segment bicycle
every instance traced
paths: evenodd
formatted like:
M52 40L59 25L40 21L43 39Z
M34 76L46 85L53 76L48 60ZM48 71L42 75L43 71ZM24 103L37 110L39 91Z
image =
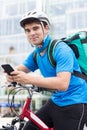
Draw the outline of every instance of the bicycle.
M14 108L14 112L15 112L17 116L17 117L10 122L12 123L6 126L2 126L2 128L0 128L0 130L21 130L23 127L25 123L24 117L25 119L25 117L31 121L41 130L54 130L53 128L49 128L41 119L34 114L35 113L31 111L30 107L32 99L33 93L38 91L38 87L31 85L31 88L29 85L29 87L27 86L19 85L19 87L14 87L14 90L17 90L16 92L13 92L13 90L11 91L10 92L8 95L8 103L9 103L12 110L13 110L14 102L15 94L16 96L17 92L22 91L20 90L26 89L29 95L28 96L26 99L22 109L19 115L18 112L17 114ZM9 97L10 93L12 92L13 94L12 99L10 102ZM19 127L18 129L15 125L18 121L19 123Z

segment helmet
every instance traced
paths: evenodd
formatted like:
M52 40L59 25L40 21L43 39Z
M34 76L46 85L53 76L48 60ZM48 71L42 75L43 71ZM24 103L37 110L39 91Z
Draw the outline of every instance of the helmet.
M37 12L39 11L31 11L29 12L23 16L21 20L20 19L20 23L21 27L24 27L25 24L30 22L30 20L35 19L41 22L45 22L49 27L50 23L49 20L47 16L44 12L39 12L41 11Z

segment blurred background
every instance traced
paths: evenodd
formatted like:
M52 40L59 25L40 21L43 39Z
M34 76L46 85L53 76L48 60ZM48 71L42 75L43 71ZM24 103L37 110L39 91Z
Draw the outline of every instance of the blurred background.
M28 42L26 38L25 34L23 30L20 26L19 22L22 15L27 12L34 9L41 10L47 13L51 22L51 36L54 38L60 38L65 37L69 35L82 30L82 31L87 30L87 0L0 0L0 65L5 63L9 63L10 64L14 67L22 62L27 55L34 49ZM0 68L0 102L1 104L7 102L7 96L9 89L8 91L6 87L3 86L6 86L6 80L4 75L2 72L2 68ZM39 109L40 106L43 105L50 95L50 93L48 92L44 92L43 95L35 96L34 100L33 101L33 110L35 110ZM5 109L4 111L5 106L1 105L0 109L1 108L4 107L2 110L1 114L5 113ZM20 102L25 99L21 97ZM39 75L39 72L35 72L38 73Z

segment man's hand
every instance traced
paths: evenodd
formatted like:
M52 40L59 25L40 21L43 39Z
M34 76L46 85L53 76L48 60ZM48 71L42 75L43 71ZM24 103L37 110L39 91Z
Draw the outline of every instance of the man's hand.
M7 80L10 82L16 82L22 84L26 84L27 75L29 74L24 73L26 72L16 70L12 72L11 71L10 77L8 74L7 76Z

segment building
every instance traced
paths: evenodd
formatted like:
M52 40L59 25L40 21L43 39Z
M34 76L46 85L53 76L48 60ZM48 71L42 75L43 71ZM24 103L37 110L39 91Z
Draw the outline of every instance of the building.
M65 37L65 36L80 30L86 30L87 28L87 14L87 10L86 5L87 7L87 1L85 0L65 0L67 1L61 0L48 0L48 4L46 4L46 0L25 0L27 1L21 0L0 0L0 10L1 8L0 17L0 45L1 49L0 51L0 55L7 54L10 47L10 46L14 46L12 47L16 48L16 53L20 53L31 52L33 49L29 44L25 36L23 29L20 27L19 22L22 15L28 11L34 9L43 10L48 14L51 21L52 26L51 31L52 29L51 33L53 37Z

